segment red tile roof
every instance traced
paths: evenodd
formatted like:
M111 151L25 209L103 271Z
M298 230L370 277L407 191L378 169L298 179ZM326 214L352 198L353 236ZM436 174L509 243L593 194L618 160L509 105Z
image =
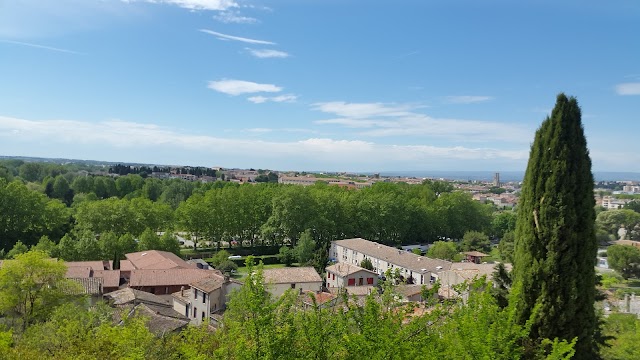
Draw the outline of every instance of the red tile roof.
M93 272L93 278L103 278L103 287L119 287L120 283L120 270L99 270Z
M188 285L211 275L213 273L209 270L197 269L185 269L175 268L173 269L142 269L132 270L130 279L129 286L134 287L159 286Z
M136 269L171 269L175 268L192 269L198 268L194 264L190 264L185 261L173 253L155 250L151 250L147 251L143 251L134 253L129 253L125 255L126 257Z
M91 276L91 268L87 266L74 266L72 267L68 267L67 270L65 277L68 278L90 278Z

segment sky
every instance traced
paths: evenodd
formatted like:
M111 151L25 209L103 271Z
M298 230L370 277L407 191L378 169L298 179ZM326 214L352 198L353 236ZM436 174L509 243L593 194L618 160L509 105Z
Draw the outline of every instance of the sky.
M159 164L325 171L524 171L535 131L554 106L556 95L561 92L578 98L594 171L640 172L640 2L633 0L594 1L420 0L377 1L335 0L0 0L0 155L66 158Z

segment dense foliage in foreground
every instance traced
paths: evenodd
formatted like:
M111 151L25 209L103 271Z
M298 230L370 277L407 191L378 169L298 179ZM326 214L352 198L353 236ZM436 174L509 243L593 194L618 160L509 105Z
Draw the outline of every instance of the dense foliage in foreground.
M155 338L146 328L142 319L130 319L119 325L114 324L112 310L103 305L87 309L71 302L58 306L46 320L32 325L23 333L0 332L0 358L11 359L210 359L413 359L515 359L523 352L528 329L514 324L512 308L501 309L488 291L476 284L470 288L472 294L466 304L456 303L434 305L429 311L399 303L394 296L392 284L384 284L382 295L370 295L361 307L345 297L341 306L326 309L315 305L303 311L295 291L276 299L272 298L265 291L260 267L256 271L250 271L243 287L232 295L222 328L216 331L209 331L206 326L190 328L180 333ZM539 349L540 358L565 359L573 353L572 345L565 342L545 342L544 347Z

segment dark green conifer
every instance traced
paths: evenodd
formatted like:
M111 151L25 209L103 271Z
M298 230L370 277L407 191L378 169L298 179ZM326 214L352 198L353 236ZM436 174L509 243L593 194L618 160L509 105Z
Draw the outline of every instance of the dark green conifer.
M594 227L595 215L591 163L581 121L581 111L575 98L560 94L550 117L545 120L537 131L532 145L519 204L515 244L514 283L523 287L512 301L516 301L518 321L522 324L532 319L531 338L534 344L544 338L577 339L575 359L597 358L593 337L596 326L596 317L594 308L595 286L595 272L594 267L597 249Z

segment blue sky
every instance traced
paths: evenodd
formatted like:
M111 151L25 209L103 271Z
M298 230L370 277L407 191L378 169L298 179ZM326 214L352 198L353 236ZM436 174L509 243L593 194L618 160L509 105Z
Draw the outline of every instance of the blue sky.
M0 154L132 162L294 170L381 171L404 170L524 170L535 130L549 113L559 91L578 97L595 171L640 171L640 12L639 1L424 1L288 0L272 1L212 0L21 0L0 2Z

